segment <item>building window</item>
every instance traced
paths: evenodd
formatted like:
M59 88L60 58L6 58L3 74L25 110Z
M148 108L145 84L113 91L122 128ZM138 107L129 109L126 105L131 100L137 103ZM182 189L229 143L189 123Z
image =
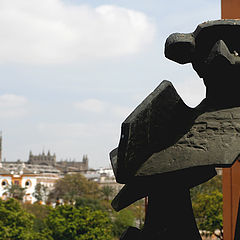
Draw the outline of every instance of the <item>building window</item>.
M32 185L31 181L29 180L28 179L25 183L25 187L30 188Z
M3 179L1 183L2 187L6 187L8 185L8 181L4 179L4 181Z

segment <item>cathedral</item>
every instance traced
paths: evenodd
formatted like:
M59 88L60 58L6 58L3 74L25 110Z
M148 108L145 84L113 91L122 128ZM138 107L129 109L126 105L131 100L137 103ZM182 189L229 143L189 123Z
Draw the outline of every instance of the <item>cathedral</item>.
M30 164L52 166L59 170L63 173L65 174L71 172L83 172L88 170L89 168L88 164L89 162L87 155L83 155L83 157L82 161L76 161L68 160L56 161L56 154L51 155L50 150L46 155L43 150L42 154L34 155L33 156L32 151L30 151L29 156L28 162L26 163Z
M46 154L44 151L41 154L35 155L30 150L28 161L24 162L19 160L14 162L12 161L2 161L2 135L0 135L0 198L5 199L9 198L7 191L7 189L10 185L15 184L25 188L26 192L23 201L24 202L32 203L36 201L33 193L34 193L36 185L39 184L43 185L48 188L48 192L52 190L56 181L64 175L64 174L80 172L84 174L88 169L88 158L85 154L82 161L70 161L66 160L62 161L56 161L56 154L51 154L49 150Z
M33 155L31 150L29 154L29 159L27 163L30 164L44 165L51 166L55 166L56 164L56 156L55 154L51 155L49 150L47 154L45 154L43 150L42 154L37 155Z

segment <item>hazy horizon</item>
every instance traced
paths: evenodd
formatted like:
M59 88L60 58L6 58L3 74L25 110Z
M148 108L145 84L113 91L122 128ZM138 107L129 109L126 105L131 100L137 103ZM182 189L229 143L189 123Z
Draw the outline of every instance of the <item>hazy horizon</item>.
M171 81L184 101L190 106L195 106L204 98L205 90L202 81L192 69L191 64L181 65L167 60L164 56L164 46L166 38L173 32L192 32L203 21L220 19L220 2L216 0L209 1L205 0L188 1L138 0L127 1L99 0L88 1L80 0L50 0L46 1L34 0L30 1L26 0L0 0L0 26L1 30L0 47L0 71L2 76L0 91L0 127L3 137L3 157L8 161L27 160L30 149L36 156L44 150L56 154L57 160L69 158L81 161L84 154L88 155L91 167L96 168L109 166L109 152L118 145L121 124L124 120L145 97L149 94L165 79Z

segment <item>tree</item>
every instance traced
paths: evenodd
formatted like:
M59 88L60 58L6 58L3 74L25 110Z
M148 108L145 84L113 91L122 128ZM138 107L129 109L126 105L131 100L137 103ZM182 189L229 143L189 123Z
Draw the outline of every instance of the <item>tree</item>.
M144 199L142 199L137 201L129 207L133 212L136 220L137 226L137 227L141 229L142 228L144 224L145 214L145 203Z
M115 237L119 238L124 231L130 226L132 226L134 225L134 221L135 219L134 215L132 211L128 209L124 209L117 213L115 213L115 214L113 222L113 233L114 237Z
M112 196L113 196L114 192L114 188L110 186L103 186L100 191L104 199L104 200L109 201Z
M50 235L49 237L46 230L46 233L35 232L33 228L34 224L34 216L28 213L22 209L20 203L14 199L10 199L6 201L4 201L0 200L0 239L9 240L53 240Z
M207 182L196 187L191 190L191 196L193 209L197 224L200 230L206 230L212 233L218 228L222 234L223 226L223 214L222 216L223 209L223 205L222 182L222 176L217 176Z
M98 199L89 198L85 198L81 197L82 198L76 198L75 207L78 208L84 207L88 207L93 210L99 210L106 211L108 208Z
M48 188L45 186L39 183L35 186L35 190L33 194L33 195L37 200L37 202L46 201L47 196L47 192Z
M49 199L51 200L55 200L62 199L67 202L73 203L77 198L82 197L96 197L99 193L99 188L97 183L89 181L82 175L80 174L71 174L67 175L66 175L61 179L57 181L53 190L49 195Z
M46 222L48 226L51 231L51 235L54 240L62 240L60 239L69 240L110 240L112 239L110 218L104 212L99 210L95 211L85 207L83 208L77 208L71 205L64 205L51 209Z
M223 225L223 217L222 213L223 201L223 194L217 190L214 191L208 194L204 193L199 193L197 198L193 201L193 209L197 224L198 224L199 229L204 230L210 231L212 234L217 229L219 229L222 233Z
M46 232L47 224L46 226L45 220L47 217L50 211L50 207L46 205L41 205L37 203L33 203L35 204L22 204L22 207L25 211L34 216L34 223L33 228L35 232Z
M7 194L8 196L8 197L17 199L18 200L22 201L24 196L25 196L26 190L26 188L22 188L20 185L16 184L13 184L6 186L4 194Z
M191 192L191 197L192 201L194 201L196 197L197 197L199 193L204 193L208 194L216 190L219 190L217 191L222 192L222 176L218 175L208 181L191 189L190 194Z

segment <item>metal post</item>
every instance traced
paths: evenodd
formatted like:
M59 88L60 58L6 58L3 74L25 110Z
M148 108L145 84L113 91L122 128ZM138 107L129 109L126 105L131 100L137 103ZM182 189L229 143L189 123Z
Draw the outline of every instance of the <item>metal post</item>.
M221 13L222 19L236 19L240 18L240 1L238 0L221 0Z
M224 240L234 240L234 236L236 231L236 226L238 211L240 195L240 162L237 160L233 166L231 168L223 169L223 222L224 236Z
M234 240L234 236L236 224L238 210L238 206L240 194L240 162L236 161L232 167L227 169L223 169L223 220L224 236L224 240ZM236 19L240 18L240 0L221 0L221 19Z

